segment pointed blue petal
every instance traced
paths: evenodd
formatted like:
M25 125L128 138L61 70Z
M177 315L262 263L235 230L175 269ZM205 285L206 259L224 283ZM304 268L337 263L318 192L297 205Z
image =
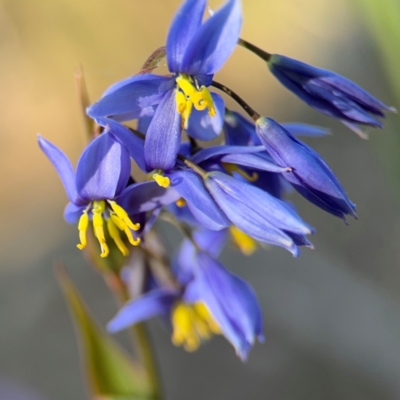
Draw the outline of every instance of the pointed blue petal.
M197 230L193 232L193 237L197 244L202 249L210 255L215 258L219 256L222 250L225 245L228 238L228 233L226 229L218 231L214 231L203 228Z
M261 311L254 292L252 288L242 279L228 271L217 261L204 252L199 252L197 266L198 292L219 325L223 333L235 348L238 355L242 360L245 360L248 352L257 337L263 340Z
M240 146L222 145L214 146L203 149L196 153L190 160L196 164L199 164L206 160L207 160L213 157L230 154L235 154L265 152L265 147L261 145L259 146Z
M279 173L283 173L288 171L288 168L281 167L276 164L271 157L266 154L263 156L256 154L228 154L221 157L221 162L236 164L254 169L272 172Z
M107 128L120 143L126 147L128 151L130 156L136 163L141 170L147 172L147 168L144 159L144 140L138 137L125 126L109 118L99 118L97 121L100 125Z
M142 110L159 103L166 92L174 86L175 82L173 78L149 74L144 74L134 76L124 80L112 86L104 93L102 98L87 109L87 113L90 117L94 118L120 116L126 114L128 119L138 118L141 114Z
M171 187L179 193L181 197L185 199L190 210L198 222L203 226L211 230L220 230L229 226L230 222L229 221L206 189L202 179L197 174L190 170L182 170L180 171L174 171L168 174L168 175L171 180Z
M170 170L174 167L179 150L181 135L181 116L176 110L175 90L170 90L164 97L158 106L154 116L149 126L146 134L144 150L144 155L147 167L150 169Z
M71 164L69 160L65 154L58 148L50 142L45 139L40 135L38 135L38 143L41 149L53 165L57 172L62 182L65 189L67 195L69 199L72 203L80 205L85 203L84 200L80 199L78 195L75 183L75 173Z
M206 0L186 0L176 14L170 28L167 39L166 48L166 54L169 70L176 73L181 72L181 63L189 43L201 25L203 15L206 4Z
M216 111L216 115L212 117L208 114L208 110L198 111L194 107L190 116L189 123L187 131L188 135L195 139L206 141L213 140L221 134L224 122L225 106L224 101L220 95L214 93L211 93Z
M230 145L243 146L255 146L262 145L256 133L254 123L236 112L228 111L225 116L225 130L226 144Z
M129 215L133 215L149 211L161 206L173 203L179 199L180 195L174 190L170 188L166 189L161 187L154 181L150 181L130 185L117 197L116 201L127 211Z
M144 295L137 299L132 300L125 304L113 319L108 323L107 327L108 331L113 333L119 331L137 323L158 316L169 313L173 303L177 296L176 292L164 290L155 290Z
M181 66L181 72L191 75L204 74L214 74L220 69L229 57L235 48L238 40L242 21L240 0L229 0L226 5L219 10L202 25L188 45Z
M79 219L81 216L86 207L86 205L80 206L78 206L72 203L68 203L64 211L64 218L66 222L73 225L78 223Z
M128 181L130 173L130 161L129 154L125 146L120 143L109 133L103 133L89 144L78 161L76 177L76 185L79 196L88 201L109 199L113 199L126 185Z
M300 234L311 234L313 231L311 227L303 222L294 210L282 201L272 196L258 188L246 182L240 181L223 173L215 171L208 174L205 183L208 188L215 199L220 204L214 195L214 191L218 190L218 193L225 192L222 198L225 198L225 202L229 203L228 199L232 198L244 204L246 208L251 209L265 218L265 220L280 229L289 231Z
M330 130L322 127L307 124L299 123L281 123L281 126L293 135L295 136L314 137L320 137L328 135L331 133Z

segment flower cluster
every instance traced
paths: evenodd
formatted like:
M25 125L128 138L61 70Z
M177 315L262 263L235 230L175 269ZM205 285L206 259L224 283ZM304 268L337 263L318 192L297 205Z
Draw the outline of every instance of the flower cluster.
M338 119L362 136L361 126L381 127L376 117L391 109L352 82L338 75L280 55L271 55L239 37L242 21L240 0L230 0L203 22L207 0L186 0L176 14L169 31L165 47L157 51L158 57L165 56L170 74L166 76L153 75L154 64L147 63L141 72L111 86L98 101L87 109L87 115L96 122L96 133L78 161L76 172L63 152L42 137L38 139L40 147L58 172L69 199L65 212L66 222L78 225L80 250L86 248L89 234L99 242L101 257L106 258L112 250L121 252L132 267L121 272L129 288L139 264L146 270L130 299L109 324L109 330L114 332L155 316L170 319L173 343L192 351L213 334L223 334L231 343L243 360L256 339L263 340L261 313L256 297L249 284L227 270L217 259L227 241L233 243L245 254L252 254L259 242L282 247L297 257L301 246L313 248L308 236L315 230L300 218L293 206L284 199L288 187L292 187L314 205L339 218L356 217L355 204L350 201L335 175L319 154L300 140L299 136L324 136L327 130L303 124L281 124L256 112L232 90L214 80L214 74L220 70L237 45L243 46L267 62L271 72L281 83L313 108ZM171 261L160 249L161 245L154 237L153 223L159 217L182 228L185 238ZM224 98L209 88L218 89L238 102L250 118L226 108ZM130 171L134 163L148 178L142 181ZM219 137L219 145L201 147L197 140L208 141ZM136 129L123 125L127 121L136 121Z

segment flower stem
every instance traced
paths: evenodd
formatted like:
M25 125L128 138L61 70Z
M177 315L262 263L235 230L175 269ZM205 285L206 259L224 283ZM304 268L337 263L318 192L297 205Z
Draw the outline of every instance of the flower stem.
M222 84L215 81L212 81L211 86L213 86L219 89L225 93L237 102L248 114L251 118L255 121L260 118L260 114L258 114L255 110L236 93L232 90L226 86Z
M268 63L272 55L269 53L261 49L247 41L243 39L239 38L238 42L238 46L239 45L247 49L258 56L262 59Z

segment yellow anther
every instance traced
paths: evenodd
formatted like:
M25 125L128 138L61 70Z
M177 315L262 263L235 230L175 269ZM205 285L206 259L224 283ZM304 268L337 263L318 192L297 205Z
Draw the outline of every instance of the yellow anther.
M140 224L138 223L134 224L129 217L127 213L124 209L124 208L119 205L114 201L109 200L108 202L115 213L122 221L124 221L129 228L136 231L140 229Z
M103 258L107 257L109 253L109 249L107 245L104 232L103 221L102 213L100 213L102 204L100 203L104 203L104 210L105 208L105 201L95 201L94 206L92 210L93 214L93 227L95 236L98 240L101 248L101 252L100 256Z
M181 208L185 206L187 205L185 204L187 204L185 199L181 198L179 199L174 203L179 207Z
M82 250L86 247L87 243L86 233L88 228L89 222L89 217L86 210L85 210L81 216L79 220L78 225L79 234L80 244L77 244L77 247L81 250Z
M119 230L112 220L113 219L108 219L107 222L107 228L110 235L123 255L126 256L130 253L128 249L123 242L120 236Z
M134 238L130 229L124 221L119 218L116 214L111 214L110 217L113 223L122 231L124 231L130 243L131 244L135 246L139 245L141 241L140 238L134 239Z
M233 224L229 229L230 233L232 237L233 241L236 245L241 251L244 255L249 255L253 254L256 249L257 245L256 241L248 235L235 226Z
M173 329L172 342L176 345L182 345L188 351L193 351L197 349L202 341L211 337L213 333L215 334L219 334L220 330L218 325L203 302L200 302L190 305L180 302L175 307L172 314L172 321Z
M222 163L222 164L226 171L230 173L232 176L233 172L238 174L247 180L251 182L253 182L257 180L259 175L255 172L254 172L250 175L245 171L238 166L238 165L230 163Z
M194 85L192 80L189 76L182 74L177 77L176 81L178 88L176 95L177 110L182 116L182 127L187 130L189 118L193 107L200 111L204 110L208 107L208 112L211 117L216 116L216 111L212 97L208 89L204 85L199 89Z
M170 180L169 178L156 173L152 175L152 179L161 187L168 188L170 185Z

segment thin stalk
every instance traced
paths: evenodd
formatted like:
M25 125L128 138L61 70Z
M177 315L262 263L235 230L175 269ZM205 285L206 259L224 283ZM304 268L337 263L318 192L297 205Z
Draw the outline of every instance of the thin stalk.
M260 118L260 114L259 114L246 102L236 93L232 90L226 86L222 84L215 81L212 81L211 86L213 86L219 89L225 93L237 102L247 113L251 118L255 121Z
M247 49L258 56L265 61L268 62L272 56L271 54L263 50L247 41L243 39L239 38L238 42L238 46L239 45Z

